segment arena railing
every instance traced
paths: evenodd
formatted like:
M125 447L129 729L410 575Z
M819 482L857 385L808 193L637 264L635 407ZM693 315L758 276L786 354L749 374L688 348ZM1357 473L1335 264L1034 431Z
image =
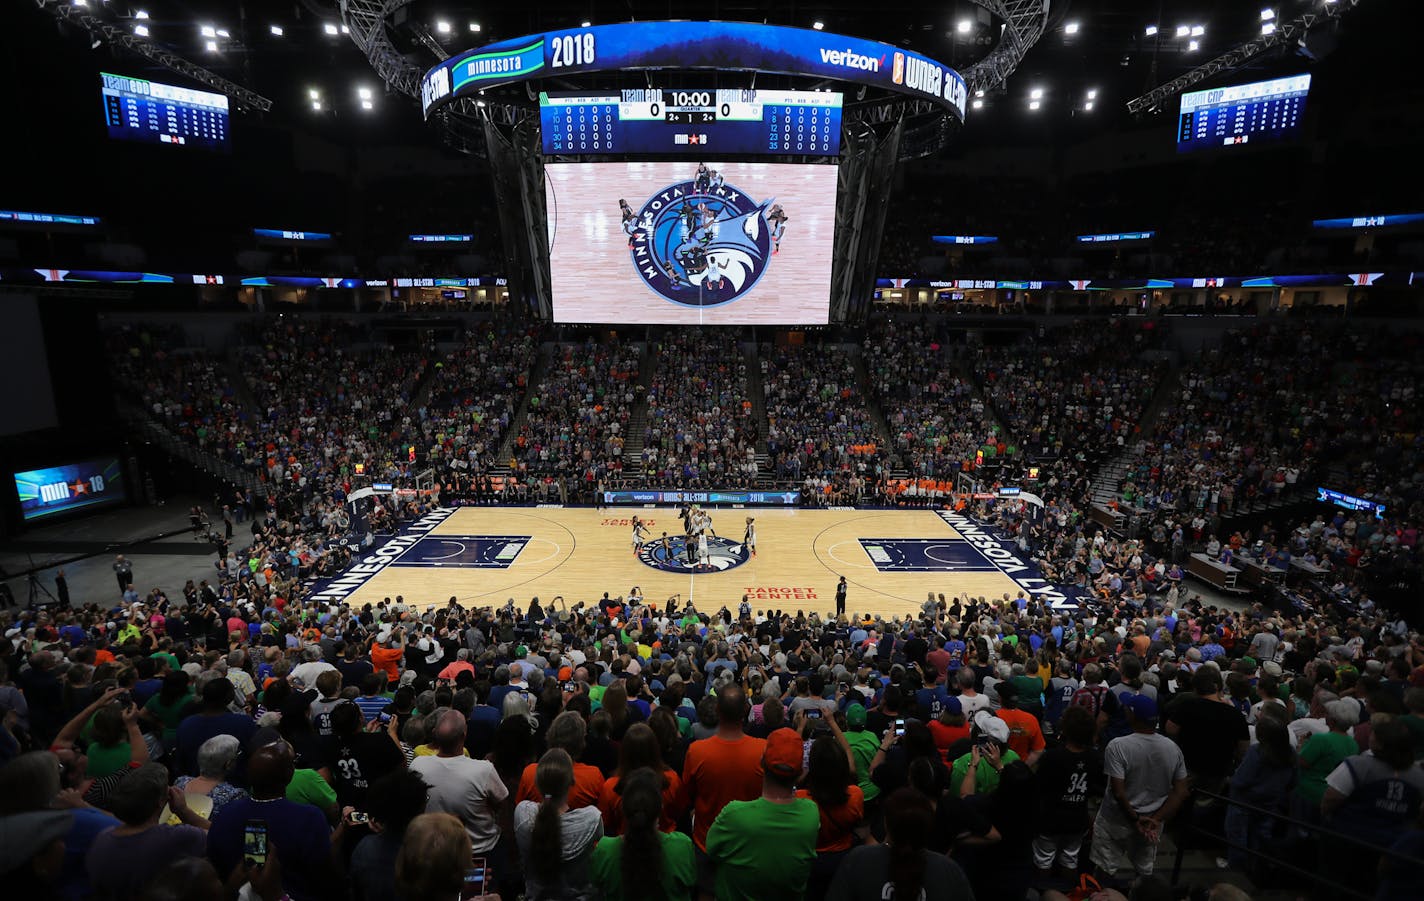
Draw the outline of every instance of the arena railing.
M1368 879L1360 879L1353 885L1326 878L1320 871L1318 863L1325 855L1319 854L1309 858L1316 866L1304 866L1261 849L1241 844L1192 820L1192 813L1198 809L1197 800L1204 799L1211 805L1234 807L1244 810L1255 816L1267 818L1284 826L1292 834L1296 845L1303 842L1318 843L1322 839L1345 843L1345 850L1336 844L1330 850L1336 857L1343 850L1347 853L1377 855L1418 870L1424 869L1424 859L1414 857L1323 826L1200 788L1191 791L1191 800L1176 820L1181 835L1194 835L1230 849L1239 851L1259 862L1299 876L1312 886L1321 886L1335 894L1315 897L1344 897L1368 900L1375 897L1373 871ZM1186 852L1192 849L1187 841L1178 840L1171 881L1178 885ZM1356 859L1351 863L1352 870L1358 874L1360 861ZM1291 842L1274 843L1273 850L1283 844L1289 847ZM1252 828L1248 826L1248 841Z

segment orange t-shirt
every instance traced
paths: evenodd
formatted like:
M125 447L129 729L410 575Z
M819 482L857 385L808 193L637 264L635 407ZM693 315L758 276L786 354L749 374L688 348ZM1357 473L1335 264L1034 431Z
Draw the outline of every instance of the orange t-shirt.
M761 760L765 750L766 740L744 735L730 742L715 735L692 743L687 750L683 774L684 790L694 812L694 841L699 849L706 851L706 838L713 822L726 804L734 800L749 801L761 797L763 772Z
M969 737L971 733L971 728L967 722L959 727L946 725L936 720L932 720L927 725L937 749L946 762L950 762L946 757L948 749L956 742Z
M1033 715L1021 710L1001 709L996 713L1009 727L1010 734L1007 746L1021 758L1026 761L1031 753L1045 749L1045 742L1039 723Z
M663 807L659 825L661 831L670 833L676 830L677 820L686 806L681 777L673 769L664 769L664 775L666 782L662 794ZM623 829L622 800L616 789L621 779L617 774L605 780L597 805L603 814L605 832L609 835L620 835Z
M569 801L570 810L597 805L604 786L604 777L598 767L576 762L574 766L574 783L570 790ZM522 772L515 799L516 804L522 801L533 801L537 803L543 800L536 786L537 763L530 763Z
M391 684L399 680L398 663L404 653L403 649L397 648L385 648L378 643L372 642L370 654L374 670L384 673Z
M864 799L862 789L857 785L849 785L845 803L833 808L818 807L820 816L820 829L818 833L816 849L817 853L848 851L852 845L854 830L864 820ZM808 789L799 789L796 797L814 800Z

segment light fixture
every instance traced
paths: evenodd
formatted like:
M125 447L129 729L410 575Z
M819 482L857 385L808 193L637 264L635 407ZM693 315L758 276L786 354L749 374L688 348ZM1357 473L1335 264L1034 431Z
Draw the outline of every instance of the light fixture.
M1190 26L1184 25L1178 25L1175 31L1176 37L1185 37L1189 35L1191 31Z
M447 21L440 20L436 24L436 31L442 34L449 34L451 31L451 24Z
M322 105L319 100L313 100L311 106L314 111L322 111Z
M1261 30L1261 35L1266 36L1273 34L1276 29L1276 24L1272 22L1262 23Z
M1188 43L1187 52L1196 52L1199 48L1199 41L1193 40Z
M1157 35L1159 30L1157 25L1150 25L1145 28L1145 35L1150 37Z
M324 24L324 30L327 35L336 35L340 33L337 25L328 22Z
M983 89L975 90L975 98L982 98L985 96L985 92Z
M73 0L72 5L78 7L87 7L88 5L87 0Z
M1084 106L1084 111L1092 111L1094 107L1094 103L1090 100L1090 101L1086 102Z
M968 19L961 19L957 24L956 29L959 34L967 34L971 32L973 27L973 22Z
M358 96L363 100L370 100L373 95L371 89L366 87L362 87L358 89Z
M1206 28L1201 25L1197 25L1192 28L1190 33L1192 37L1199 37L1204 35Z
M271 25L269 28L270 33L274 36L280 37L284 35L284 30L282 26L278 25Z
M476 105L482 108L487 105L485 101L481 100L477 100Z
M229 32L224 29L218 29L216 33L218 36L226 39L231 37Z
M137 10L134 14L134 18L140 20L144 20L149 19L149 13L144 10Z
M315 100L319 100L320 96L320 90L315 88L310 88L308 92L310 99Z
M977 109L981 109L984 105L984 101L981 99L975 99L972 103L972 108Z
M1033 88L1030 94L1030 98L1033 100L1038 100L1042 98L1044 94L1044 90L1041 88Z
M1040 101L1034 99L1029 105L1029 109L1032 111L1036 111L1040 109L1041 105Z
M218 52L218 46L217 42L213 40L205 41L205 49L209 52Z
M148 27L144 25L137 25L133 28L135 35L142 37L149 37L150 31Z
M824 29L824 23L821 21L815 21L812 26L814 30L820 31Z
M349 27L345 23L341 24L341 25L339 30L341 34L348 34L349 36L350 31Z
M216 32L213 26L209 26L205 25L200 27L200 33L202 37L208 38L212 38L216 37Z
M468 26L469 31L473 33L477 33L481 31L481 27L479 23L470 22Z
M1073 21L1065 24L1064 31L1066 35L1074 35L1078 33L1080 28L1080 23Z
M373 104L371 100L362 100L361 105L362 109L369 111L373 109Z
M1263 8L1260 13L1260 18L1262 22L1270 21L1274 19L1276 15L1275 10L1270 8Z
M583 21L580 27L587 28L591 26L591 22L589 21Z
M1098 93L1096 89L1091 89L1087 91L1087 99L1090 101L1095 100Z

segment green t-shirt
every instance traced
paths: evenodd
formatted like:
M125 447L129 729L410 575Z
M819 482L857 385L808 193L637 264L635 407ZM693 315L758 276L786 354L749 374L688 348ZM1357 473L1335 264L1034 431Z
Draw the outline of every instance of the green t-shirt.
M975 794L991 794L998 786L1001 774L989 762L987 758L981 757L976 772ZM969 752L954 760L951 772L951 789L957 797L960 792L961 785L967 773L971 756ZM1001 755L1001 766L1020 760L1015 752L1006 748Z
M863 729L857 731L846 731L846 737L850 745L855 762L857 783L862 790L866 803L879 797L880 789L871 778L871 763L880 747L881 739L869 730Z
M176 671L182 668L176 656L170 653L160 651L149 655L154 659L161 659L166 660L169 664L170 670Z
M683 833L660 833L662 853L662 872L660 882L665 898L689 898L697 880L694 846L690 837ZM590 863L590 875L593 885L598 888L604 901L621 901L626 898L641 897L646 893L640 885L629 895L623 894L621 864L623 838L619 836L608 836L601 839L595 848Z
M717 865L715 895L718 901L739 901L750 898L802 898L811 868L816 856L816 845L820 824L820 813L815 803L808 799L797 799L788 803L775 803L762 798L751 801L732 801L725 806L712 825L706 840L707 853Z
M338 802L334 788L314 769L295 769L285 792L286 799L295 803L305 803L313 805L324 812Z
M163 724L163 740L166 745L172 747L176 741L178 727L183 718L184 711L194 700L194 693L190 690L172 705L165 705L160 702L160 694L155 694L146 703L143 708L156 717Z
M1359 753L1358 745L1352 736L1332 731L1314 734L1302 745L1299 753L1302 770L1296 791L1302 799L1317 808L1322 801L1326 786L1326 778L1344 759Z
M1018 690L1018 702L1020 707L1030 706L1034 704L1042 704L1044 687L1043 682L1037 676L1029 675L1014 676L1009 680Z
M97 742L90 743L87 749L88 764L87 773L91 778L99 779L124 769L130 763L132 750L126 739L113 746L104 746Z

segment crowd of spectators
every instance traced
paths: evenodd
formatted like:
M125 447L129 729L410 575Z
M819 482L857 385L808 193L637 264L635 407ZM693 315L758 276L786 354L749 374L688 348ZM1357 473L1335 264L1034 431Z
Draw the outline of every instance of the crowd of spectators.
M762 345L759 355L767 421L766 444L774 479L802 483L808 494L838 505L854 505L881 476L883 456L880 437L861 394L853 361L836 346L794 345Z
M23 898L222 898L224 882L260 898L453 899L468 876L505 898L635 898L658 886L666 897L880 899L890 890L947 899L1015 899L1076 884L1082 871L1126 892L1165 891L1155 865L1162 836L1215 817L1234 844L1221 861L1257 884L1335 892L1296 880L1271 861L1320 860L1319 877L1391 899L1409 897L1418 874L1381 850L1421 855L1424 745L1424 643L1404 624L1366 605L1308 610L1218 609L1186 594L1137 602L1127 595L1056 610L1037 598L929 598L915 618L772 611L643 605L606 597L563 609L407 604L402 598L357 608L305 602L281 578L250 587L187 586L182 605L159 594L2 614L0 772L1 873ZM1085 540L1083 559L1144 552L1072 522L1060 529L1050 523L1032 544ZM1335 830L1319 846L1309 824Z
M647 394L646 423L640 465L646 484L673 487L738 487L753 484L757 473L756 452L759 430L752 414L746 358L734 332L699 328L666 332L649 347L654 369Z
M869 328L861 348L870 389L885 418L899 462L913 478L950 479L973 464L981 448L998 454L999 430L979 393L957 366L955 350L928 322L907 318L884 317L876 320Z
M511 468L521 473L570 477L586 489L620 476L623 470L623 456L633 410L639 399L637 391L641 352L635 344L612 340L605 342L588 341L558 346L555 357L536 391L530 395L527 414L514 441Z
M1002 423L1028 453L1038 456L1072 455L1089 462L1127 445L1134 439L1137 423L1159 384L1164 364L1143 355L1161 344L1162 323L1120 319L1104 323L1093 321L1047 331L1034 340L1007 348L985 346L977 347L972 365Z

